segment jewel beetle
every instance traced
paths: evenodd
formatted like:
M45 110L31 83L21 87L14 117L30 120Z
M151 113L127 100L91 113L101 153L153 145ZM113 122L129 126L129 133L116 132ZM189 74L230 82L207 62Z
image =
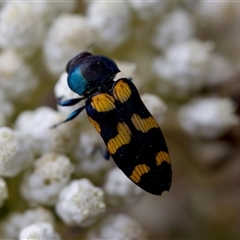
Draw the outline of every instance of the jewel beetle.
M170 190L172 175L170 158L167 146L159 126L156 121L144 105L136 88L130 79L126 78L122 78L115 81L114 79L116 75L120 71L114 61L107 57L99 55L94 55L88 52L82 52L70 60L65 68L68 75L68 85L71 90L81 96L80 97L63 101L59 98L59 105L64 106L71 106L85 99L85 105L77 109L70 114L65 121L55 125L54 127L62 123L72 120L85 108L90 122L101 136L104 141L108 151L117 165L129 179L141 188L152 194L161 195L163 191Z

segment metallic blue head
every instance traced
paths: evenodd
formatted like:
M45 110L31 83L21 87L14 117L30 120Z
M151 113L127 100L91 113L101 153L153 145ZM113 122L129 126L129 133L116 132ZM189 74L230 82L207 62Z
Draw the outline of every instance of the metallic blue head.
M68 84L70 89L76 93L80 95L87 96L97 91L100 87L108 82L113 80L116 74L120 71L117 66L115 62L108 58L104 56L97 55L93 55L87 52L84 52L79 54L70 60L67 65L66 70L68 74Z

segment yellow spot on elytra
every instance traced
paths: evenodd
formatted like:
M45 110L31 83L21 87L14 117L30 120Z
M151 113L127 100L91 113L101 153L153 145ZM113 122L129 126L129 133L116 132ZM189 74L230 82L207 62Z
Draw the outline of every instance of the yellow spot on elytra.
M126 123L122 122L117 125L117 129L118 133L116 137L110 139L107 144L107 147L110 154L114 154L118 149L120 147L129 143L131 139L131 132L129 128Z
M95 121L95 120L88 116L89 119L91 123L97 131L99 134L101 131L100 125Z
M156 157L156 163L158 167L163 161L169 162L167 163L171 164L170 157L168 153L163 151L162 151L158 152L158 153Z
M123 81L119 80L121 81L117 82L115 86L114 85L113 94L114 98L121 102L122 103L126 102L130 97L131 95L131 90L128 84Z
M130 177L130 178L133 182L137 183L141 180L140 179L137 175L137 178L136 176L132 174Z
M96 95L91 98L91 106L99 112L107 112L111 110L115 109L115 103L114 105L115 99L113 97L105 93L101 93Z
M144 119L142 118L137 114L133 114L131 118L131 120L134 125L136 129L144 133L148 132L150 129L155 128L159 128L159 127L155 119L151 116L147 118Z
M133 171L131 177L130 175L130 179L136 183L138 183L139 182L142 175L149 172L150 168L151 167L149 167L145 164L140 164L136 166Z

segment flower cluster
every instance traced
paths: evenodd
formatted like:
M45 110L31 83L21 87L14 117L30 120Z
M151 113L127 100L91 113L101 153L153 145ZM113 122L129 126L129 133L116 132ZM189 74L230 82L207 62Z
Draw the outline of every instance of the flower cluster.
M0 211L0 239L121 239L168 239L193 238L198 235L202 238L240 238L239 179L239 148L240 144L239 117L240 109L239 54L238 23L240 19L240 4L235 1L213 2L201 0L193 2L161 1L137 1L133 0L119 1L21 1L1 1L0 6ZM73 121L53 127L65 120L70 113L84 104L83 100L76 106L67 107L57 106L55 99L65 100L80 97L69 89L67 82L66 64L73 57L84 50L97 54L106 55L115 61L121 71L115 78L129 78L137 87L144 103L161 127L168 145L173 167L173 182L169 193L165 193L160 197L146 193L130 181L114 164L113 160L105 161L103 157L106 148L101 138L88 121L85 110Z

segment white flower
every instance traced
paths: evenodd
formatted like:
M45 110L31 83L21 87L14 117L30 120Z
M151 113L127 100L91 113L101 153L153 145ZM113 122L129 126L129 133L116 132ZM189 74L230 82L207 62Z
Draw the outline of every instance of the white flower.
M11 48L15 49L25 56L30 55L36 50L36 48L40 46L40 43L43 38L44 32L44 22L41 15L35 7L33 2L11 2L4 5L0 12L0 47L7 49Z
M0 209L6 199L8 198L8 192L7 185L4 179L0 177Z
M137 64L133 62L128 62L118 61L119 60L115 61L118 67L121 71L122 72L117 73L117 77L116 75L115 80L122 78L128 78L132 79L133 83L137 86L137 88L141 87L142 83L142 79L141 78L137 73Z
M69 60L80 52L85 51L92 45L95 40L93 31L86 20L82 15L78 15L62 14L55 19L51 25L44 43L44 51L45 63L49 70L53 74L59 74L63 72Z
M165 103L158 97L155 95L146 93L141 95L141 98L144 104L147 108L149 111L157 121L158 123L162 123L164 119L165 114L167 110L167 107Z
M125 176L125 175L119 168L115 167L115 168L110 170L107 175L105 183L103 187L107 196L107 199L108 203L114 206L122 205L130 203L136 201L143 192L143 190L136 185L129 179Z
M115 215L109 216L107 218L103 219L103 221L99 224L101 225L90 230L87 236L87 239L114 239L123 240L144 239L148 239L147 234L140 224L125 214L119 214Z
M0 87L4 92L6 97L10 99L17 99L19 103L27 99L31 96L31 92L36 88L38 83L37 79L29 67L24 61L19 54L15 51L9 50L0 52Z
M72 151L75 147L77 143L78 131L76 124L74 120L70 122L61 125L55 128L51 128L53 125L58 123L65 119L65 117L54 110L48 107L41 107L33 111L25 111L20 114L16 120L15 124L15 128L23 133L27 137L32 140L31 141L32 146L36 153L41 154L48 152L63 152Z
M36 2L36 0L30 0L35 3L34 4L38 11L42 11L41 12L44 17L43 21L45 21L48 23L49 23L61 13L66 12L70 12L74 10L76 6L77 1L75 0L67 1L40 1ZM21 0L24 1L26 0Z
M80 130L79 135L79 142L74 153L74 155L77 160L75 167L77 176L86 176L95 182L102 181L103 175L112 165L112 160L106 160L104 157L106 153L107 149L102 139L92 125L87 128L85 127Z
M119 46L126 41L130 34L131 30L131 12L128 5L122 1L114 2L114 1L110 3L106 1L94 1L89 3L87 7L87 17L91 26L95 29L96 33L96 38L94 44L95 44L103 49L111 51L112 50Z
M168 3L166 2L168 1L144 1L128 0L129 3L134 10L137 14L140 19L145 21L150 20L154 17L158 17L165 9Z
M198 40L190 40L170 47L166 50L164 58L160 57L155 58L152 67L153 71L156 75L164 80L165 84L168 84L173 87L174 92L175 95L179 95L188 94L189 92L198 90L204 86L206 82L206 75L208 70L208 66L210 59L210 53L214 45L210 42L202 42ZM161 91L161 87L160 85L159 91Z
M66 187L62 190L59 196L59 199L56 206L56 211L59 217L68 225L85 227L90 225L94 223L101 213L105 212L106 206L103 200L104 194L102 190L98 187L94 187L90 181L86 179L82 179L73 181Z
M134 79L137 77L133 77L136 75L136 70L137 66L136 63L128 62L119 61L115 61L118 67L121 70L118 74L117 72L116 80L120 78L134 78Z
M52 225L48 223L36 223L22 229L19 235L19 240L59 240L61 239L59 234L55 232Z
M4 234L4 238L7 239L14 239L18 238L18 237L20 230L32 224L37 223L41 223L39 222L54 224L54 217L50 211L43 208L41 207L37 207L39 208L28 210L22 213L16 212L12 212L4 222L2 226L2 227Z
M26 175L22 184L21 192L25 199L26 199L31 203L39 203L51 206L56 203L59 191L65 186L66 186L70 179L71 175L73 171L73 167L70 161L66 156L58 154L53 153L49 153L36 160L34 165L34 169L31 173Z
M220 136L230 129L233 126L239 122L238 117L234 114L235 108L231 100L226 98L224 99L222 98L212 97L210 98L196 99L192 101L186 105L180 108L179 113L179 120L182 127L185 131L195 136L210 138L216 138Z
M76 6L76 0L66 1L68 2L58 1L44 1L28 0L27 2L32 4L35 9L36 12L42 16L42 21L43 21L48 24L50 22L57 16L61 13L64 12L68 12L73 11ZM26 0L18 0L18 2L25 3L26 3ZM9 0L8 3L6 0L6 4L9 4Z
M32 151L29 146L29 142L28 139L25 139L24 135L19 132L18 132L6 127L2 127L1 129L0 127L0 176L3 176L12 177L18 174L23 169L33 161L33 155Z
M161 49L170 46L171 44L175 44L191 38L194 34L194 24L190 14L186 11L182 9L178 9L166 16L164 20L159 23L156 27L155 32L153 36L152 42L155 47Z
M213 26L217 26L219 27L226 26L225 24L235 20L235 16L239 14L236 10L239 6L238 2L230 1L219 1L221 2L207 1L201 0L197 2L196 1L195 7L196 11L195 11L199 19L204 19L204 21L208 24L213 24Z

